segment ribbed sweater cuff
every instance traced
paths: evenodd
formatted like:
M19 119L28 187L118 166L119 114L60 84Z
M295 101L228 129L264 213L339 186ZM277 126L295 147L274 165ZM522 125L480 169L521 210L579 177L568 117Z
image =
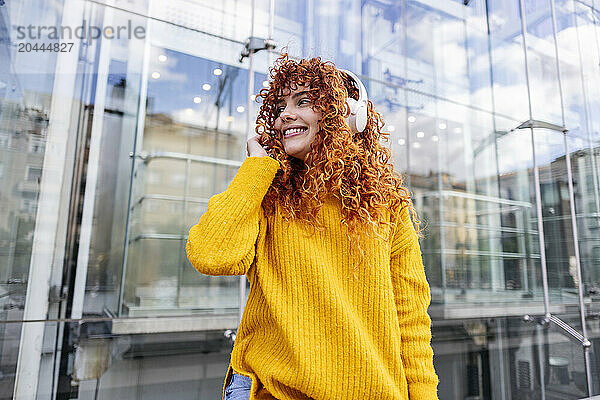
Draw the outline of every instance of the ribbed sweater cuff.
M237 193L244 193L245 200L252 202L261 202L270 186L280 166L280 162L273 158L265 156L266 157L249 157L245 159L228 188Z
M437 384L421 383L409 383L409 396L410 400L438 400L437 391Z

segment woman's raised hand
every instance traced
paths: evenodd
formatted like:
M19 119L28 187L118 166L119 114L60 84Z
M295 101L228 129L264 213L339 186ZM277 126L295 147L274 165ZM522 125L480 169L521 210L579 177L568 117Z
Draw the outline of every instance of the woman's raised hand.
M256 135L252 137L247 141L247 153L249 157L268 157L269 155L265 149L260 143L259 141L260 135Z

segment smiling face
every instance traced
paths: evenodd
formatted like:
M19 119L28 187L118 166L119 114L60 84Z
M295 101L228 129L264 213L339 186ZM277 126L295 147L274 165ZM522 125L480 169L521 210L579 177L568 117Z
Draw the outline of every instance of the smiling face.
M287 154L303 161L310 150L310 146L319 130L318 122L321 118L321 113L313 111L313 105L308 95L309 87L305 86L298 86L297 88L284 92L284 96L277 104L276 108L278 116L275 121L274 128L281 132L283 145Z

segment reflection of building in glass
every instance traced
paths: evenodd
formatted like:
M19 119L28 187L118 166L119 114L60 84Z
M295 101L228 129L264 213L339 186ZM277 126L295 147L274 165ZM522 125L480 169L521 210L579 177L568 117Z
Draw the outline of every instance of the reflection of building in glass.
M0 177L3 189L0 193L2 197L0 212L0 234L3 245L2 250L3 267L0 280L5 286L7 282L26 282L31 254L31 243L36 216L40 180L42 172L48 116L42 110L31 107L24 108L20 105L7 101L2 104L4 118L0 122ZM32 93L27 95L32 98Z
M173 120L170 116L163 114L147 114L144 135L145 152L140 156L142 161L137 172L141 184L132 209L135 220L129 245L128 277L126 281L129 289L124 295L124 305L129 316L150 315L180 315L185 309L189 313L202 311L214 313L220 311L236 312L239 300L235 297L237 280L233 277L215 278L198 274L193 268L181 268L186 263L185 254L180 247L185 241L189 225L188 221L203 213L212 194L224 191L241 162L223 162L237 156L243 137L230 132Z
M252 97L264 86L269 58L265 50L239 62L254 11L254 36L267 38L270 20L268 2L213 3L191 2L117 2L113 5L65 0L53 4L29 0L0 5L0 86L0 335L0 397L33 398L84 398L96 395L108 398L219 398L233 336L245 284L239 277L209 277L198 274L186 260L184 246L188 230L205 211L209 197L226 189L245 156L245 143L257 106ZM274 13L274 40L295 56L319 55L361 75L377 111L383 114L396 169L404 174L426 230L421 249L432 292L433 343L442 399L579 399L590 393L600 394L598 305L600 286L600 80L597 38L600 16L590 1L568 1L544 3L521 2L369 0L358 3L277 1ZM143 26L146 39L76 41L72 53L18 52L19 40L11 27L30 24L79 25L84 21L97 26ZM532 148L531 129L514 129L528 120L545 121L556 128L533 128L536 149ZM572 176L576 229L572 223L568 170ZM565 321L568 330L543 320L547 312ZM539 186L533 169L533 149L539 168ZM584 354L583 338L593 343ZM568 128L565 144L561 126ZM585 313L580 314L580 293Z

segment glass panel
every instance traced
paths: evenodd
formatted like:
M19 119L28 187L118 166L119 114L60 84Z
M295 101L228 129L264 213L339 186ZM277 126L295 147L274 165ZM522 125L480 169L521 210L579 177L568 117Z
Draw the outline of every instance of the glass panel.
M599 58L599 50L595 38L597 34L598 14L580 2L564 1L557 1L556 5L559 54L561 73L561 80L564 93L566 127L570 128L566 138L572 168L576 218L578 233L578 246L583 284L582 288L588 321L587 330L590 342L596 344L598 332L594 324L589 322L595 315L600 298L600 238L598 231L600 224L600 199L598 165L599 131L600 121L597 117L599 108L597 63ZM590 353L592 373L592 394L600 394L600 382L597 378L598 352L593 347ZM581 320L577 320L572 324L581 332Z
M434 336L438 338L433 344L436 364L440 380L439 392L441 399L477 398L486 399L541 399L577 399L584 398L587 392L582 347L578 344L571 341L554 327L546 328L536 322L525 322L520 318L506 318L501 317L490 319L471 319L454 324L454 330L447 325L433 328ZM455 346L457 342L461 343L460 347Z
M594 10L576 1L573 5L575 13L573 18L568 21L576 26L577 40L580 49L581 69L582 95L585 101L581 103L581 97L576 97L580 102L575 106L581 122L587 120L587 124L578 123L574 125L575 129L574 137L569 144L573 153L578 174L576 179L577 183L575 190L578 195L576 203L580 231L579 246L582 260L585 294L593 303L587 312L592 317L597 310L600 299L600 237L599 233L600 225L600 121L599 115L600 111L599 90L600 78L597 73L597 64L600 57L600 49L597 42L600 17L598 10Z
M498 1L488 1L488 23L490 32L493 88L495 109L496 113L521 121L529 120L529 105L525 72L525 65L522 41L522 36L519 0L500 0Z
M465 27L466 33L465 45L467 60L466 66L469 80L469 92L470 103L480 109L491 111L494 109L492 87L493 74L491 72L490 64L491 60L490 55L490 50L491 42L489 42L486 13L486 0L471 0L466 8L466 23Z
M452 328L443 326L433 327L434 336L438 338L433 344L435 361L440 379L439 389L440 399L541 399L542 385L540 371L540 362L543 358L543 329L535 324L524 323L521 318L506 318L500 317L489 319L474 319L455 321Z
M129 348L117 358L111 359L111 363L98 379L86 379L79 383L79 396L83 398L114 399L133 399L137 398L150 399L179 398L217 399L221 397L223 381L228 361L226 353L229 349L226 340L214 334L193 337L189 335L172 335L148 342L149 336L131 337L127 344ZM102 344L89 343L85 345L80 353L97 351L105 349ZM181 354L181 346L186 347L186 354ZM223 352L215 352L218 348Z
M276 19L285 23L276 23L274 27L274 37L280 48L294 56L307 58L320 56L324 59L335 60L336 66L350 69L359 74L361 73L361 59L356 55L361 52L364 45L361 28L361 13L369 15L369 5L355 2L331 1L327 2L315 1L299 2L291 0L276 1L275 11ZM390 8L399 9L400 4L393 4ZM364 65L362 73L366 75L367 71ZM369 27L377 29L374 24Z
M595 96L587 94L594 92L598 76L592 73L590 61L598 59L598 49L596 45L590 46L587 42L590 38L589 34L579 35L577 33L596 29L597 15L587 14L592 20L576 20L573 13L575 5L570 1L557 1L557 22L561 75L564 93L566 125L569 129L567 137L573 173L575 200L579 239L579 249L585 290L584 294L595 301L600 300L600 252L595 250L600 244L598 232L600 209L597 154L600 121L592 110L598 109L598 103ZM582 63L579 56L584 40L587 44L586 49L581 55L585 61ZM581 12L586 16L586 7L582 7ZM585 70L585 80L582 74Z
M543 331L543 335L545 347L543 360L546 386L545 388L546 398L575 399L587 398L587 381L585 367L584 353L581 344L556 326L552 326L548 329ZM579 331L581 330L581 321L578 317L577 313L569 313L567 314L560 314L557 316Z
M554 49L554 37L551 10L548 0L530 0L524 1L526 25L527 55L527 64L529 75L529 92L531 99L532 116L535 119L562 125L561 98L559 91L559 83L557 77L556 55Z
M143 162L138 162L133 185L139 199L131 217L131 238L128 253L123 312L129 316L186 314L192 312L231 313L239 306L238 277L206 277L199 274L192 268L185 256L185 242L189 230L205 209L210 196L224 191L241 163L241 149L245 147L247 100L247 71L237 67L161 47L151 47L149 54L148 98L142 142ZM261 87L265 74L257 74L254 81Z
M61 284L64 241L56 239L57 231L62 231L68 214L69 180L73 158L67 151L66 140L71 132L68 121L69 111L76 96L67 82L74 80L72 76L62 77L55 74L59 59L70 56L52 51L38 51L42 42L54 49L54 41L45 40L47 35L38 36L36 28L40 25L56 26L63 20L62 5L27 0L16 2L0 1L0 267L0 398L12 398L22 340L27 340L28 345L41 349L40 330L22 335L22 323L4 324L8 320L56 318L58 309L56 304L48 304L49 286ZM34 279L38 272L46 279ZM31 33L26 30L29 25L35 27ZM61 89L60 95L54 91L55 86ZM37 44L38 52L32 48Z
M598 377L598 367L600 363L598 359L599 355L598 349L600 345L600 327L599 327L597 314L588 313L586 320L587 331L591 345L589 353L591 367L592 383L592 395L600 395L600 380Z
M188 399L192 398L207 399L220 398L232 344L221 332L208 331L182 332L159 335L155 334L113 335L116 330L122 331L135 324L148 326L148 320L141 318L131 324L111 324L111 318L84 320L73 324L52 322L0 323L0 332L4 338L3 352L5 356L13 351L13 347L18 345L19 333L24 325L39 324L50 345L61 327L80 331L77 348L73 353L66 389L60 385L55 393L52 388L63 378L53 373L52 365L55 353L42 353L38 388L36 399L52 398L54 393L59 398L66 398L75 392L78 399ZM12 398L15 368L3 362L0 392L3 398Z
M568 304L578 307L577 274L572 227L564 143L564 137L562 133L555 131L540 129L536 129L534 133L536 150L536 158L539 170L542 211L548 280L550 298L552 303ZM581 330L581 323L579 323L576 329Z
M517 289L522 291L521 297L537 303L535 309L538 313L543 311L543 306L539 302L543 295L541 272L539 237L535 196L531 138L530 132L526 130L519 130L515 131L502 129L498 133L498 149L500 169L500 187L501 197L508 199L507 204L502 206L502 217L503 225L507 227L502 238L502 246L508 254L514 253L523 255L517 258L509 258L504 264L503 274L507 288ZM499 121L502 125L506 126L506 122Z
M531 167L531 139L522 131L494 130L491 115L482 112L439 102L438 110L445 110L449 118L437 118L415 115L409 125L409 135L411 168L410 181L416 204L421 207L428 231L422 245L425 263L429 269L434 297L444 303L493 304L533 301L532 306L540 313L542 293L539 275L539 250L535 220L534 193L530 191L533 178ZM496 127L517 123L497 118ZM521 309L512 307L513 312L522 313Z

